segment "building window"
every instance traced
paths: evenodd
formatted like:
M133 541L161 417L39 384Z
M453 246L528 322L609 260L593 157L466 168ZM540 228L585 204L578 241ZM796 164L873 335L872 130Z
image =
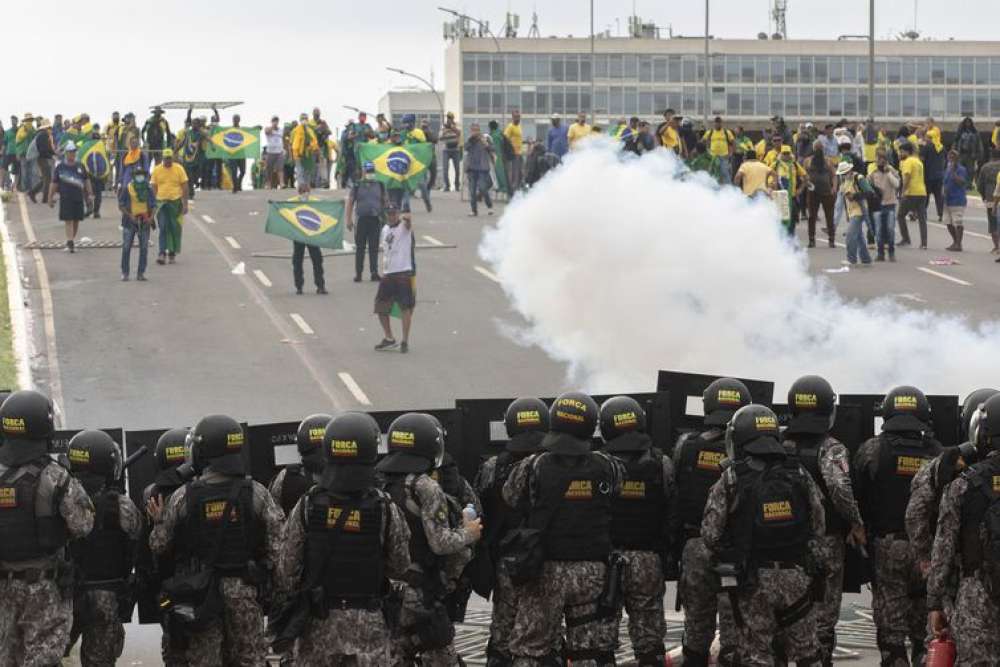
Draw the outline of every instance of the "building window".
M626 54L624 58L624 78L630 81L636 81L638 78L638 60L636 55L632 54Z
M758 56L756 59L756 78L757 83L769 83L769 61L769 57L765 56Z
M901 105L903 116L908 117L912 117L917 114L915 100L915 90L912 88L901 88Z
M552 113L565 114L567 113L565 102L564 89L560 86L553 86L551 90L551 103Z
M862 59L857 59L858 83L867 84L869 80L869 62L867 58Z
M936 57L931 59L931 84L943 85L946 79L945 74L946 66L944 58Z
M812 88L799 88L799 111L801 116L808 117L812 117L814 114L814 97ZM815 115L824 115L818 113Z
M740 105L740 109L741 115L748 116L754 116L754 102L755 104L754 88L750 87L742 87L740 91L741 100Z
M898 88L890 88L886 90L886 115L896 118L901 116L901 107L900 92Z
M581 89L579 96L580 101L579 108L582 110L590 110L592 107L591 102L591 98L589 89Z
M917 97L916 102L916 115L923 117L931 116L930 99L930 90L918 88L916 92Z
M566 80L565 75L565 63L564 56L559 55L551 56L550 71L550 80L556 82L563 82Z
M886 79L888 84L899 84L901 80L901 64L900 60L896 58L892 58L887 61L887 77Z
M726 57L722 55L715 55L712 59L711 78L714 83L721 83L725 81L725 77Z
M652 56L640 56L639 61L639 82L649 83L653 81L653 61Z
M994 57L990 59L990 83L994 85L1000 85L1000 58Z
M886 94L884 89L876 89L875 94L874 117L883 117L887 116L886 101Z
M857 84L859 80L858 72L861 65L858 58L852 57L846 57L844 60L844 82L848 84ZM867 68L867 62L865 62L862 68Z
M507 54L506 59L507 81L522 81L522 69L521 65L522 61L520 54Z
M682 56L682 81L686 83L697 82L696 73L697 68L696 66L697 62L695 57L691 56Z
M659 115L669 106L667 99L669 95L665 92L653 92L653 106L652 113Z
M735 88L730 88L728 91L726 96L727 100L726 113L730 116L736 116L740 115L740 100L739 89Z
M818 84L833 83L841 83L843 76L843 59L839 57L832 57L828 58L819 56L814 58L814 82Z
M842 88L831 88L828 92L829 115L835 117L844 117L844 96ZM820 107L819 102L817 102L817 107Z
M857 90L858 96L858 115L864 117L871 117L871 113L869 109L869 101L866 87Z
M619 80L623 78L624 64L624 57L620 54L613 54L609 56L609 78L616 80Z
M875 84L884 85L887 77L887 62L883 59L876 59L875 66Z
M849 87L844 89L844 115L848 117L853 117L857 116L859 112L858 105L858 89L854 87Z
M476 81L476 67L475 56L472 54L464 54L462 58L462 72L464 81Z
M693 115L697 113L699 108L698 99L701 93L700 88L693 86L684 86L683 91L680 108L683 115Z
M930 75L931 67L929 58L918 58L916 63L917 71L917 83L923 85L930 84Z
M463 102L462 107L463 115L474 113L476 108L476 90L474 85L463 85Z
M901 83L908 85L914 84L916 80L916 66L914 58L903 58L901 64Z
M720 86L718 87L713 87L711 91L710 108L710 113L717 115L721 115L726 114L726 91L725 87Z
M975 111L974 106L974 99L973 90L964 87L960 92L960 114L963 116L969 116L974 115Z
M535 80L539 82L546 82L551 81L551 57L548 55L536 55L535 67L536 75Z
M754 83L755 79L755 64L753 56L743 56L741 59L741 81L744 83Z
M491 113L491 95L489 86L479 86L477 89L477 96L476 113L485 114Z
M1000 88L993 88L991 92L991 110L990 115L995 116L1000 116Z
M780 84L785 82L785 62L783 57L772 57L770 60L770 82Z
M668 81L672 83L679 83L682 81L681 74L682 67L681 66L681 60L680 56L669 56L668 61Z
M623 90L621 86L612 86L609 91L609 113L612 115L620 115L624 113L623 100Z
M985 89L978 89L975 91L976 99L975 108L977 117L988 116L990 112L989 105L989 91Z
M784 88L784 110L783 112L785 116L799 116L799 96L797 88ZM772 95L772 101L776 98Z
M773 115L777 115L782 116L786 115L784 100L784 95L785 89L778 87L774 87L770 89L769 99L770 97L769 112Z
M801 56L799 63L799 67L800 83L813 83L813 58L810 56Z
M607 79L609 75L609 59L607 55L595 55L594 70L594 78L600 80Z
M929 116L938 117L945 115L946 111L945 93L938 89L932 89L930 97L930 105Z
M592 79L592 64L589 56L582 56L580 62L580 82L590 82Z
M579 57L575 55L565 57L565 80L568 82L577 82L580 80L579 71Z
M974 60L971 58L961 58L961 84L966 85L970 85L974 83Z
M638 92L636 87L632 86L628 86L623 89L624 100L623 101L623 109L622 113L631 115L634 114L638 104Z
M960 112L960 100L957 91L949 91L946 97L946 113L950 116L957 116Z
M815 89L813 97L814 103L814 112L817 117L829 116L827 89L823 88L824 89Z
M477 61L477 80L481 82L487 82L491 81L491 70L492 60L490 56L486 54L479 54Z
M977 57L975 60L975 85L987 85L989 82L989 58Z
M585 109L581 106L579 96L579 89L575 86L570 86L566 88L565 95L565 105L568 114L573 114L582 111L589 111L589 108Z
M637 115L645 116L653 113L653 93L650 91L640 91L638 98L639 102L637 111Z
M946 83L950 85L956 85L960 83L960 72L961 68L959 59L955 58L951 58L946 61L946 66L945 70L946 74Z
M658 83L666 82L668 78L667 73L667 58L663 57L655 57L653 64L653 80Z
M602 114L608 114L608 88L605 86L595 87L594 109L595 113Z
M725 79L727 83L738 83L740 74L740 57L731 55L726 57L725 62L725 71L726 75Z
M535 90L524 87L521 91L521 109L524 114L532 114L536 113Z

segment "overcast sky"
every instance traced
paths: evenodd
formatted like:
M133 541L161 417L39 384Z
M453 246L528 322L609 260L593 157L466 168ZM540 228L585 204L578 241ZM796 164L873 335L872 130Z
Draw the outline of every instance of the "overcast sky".
M589 3L584 0L419 0L379 2L332 0L156 0L88 0L84 2L16 2L5 14L9 22L16 12L16 24L4 31L7 63L1 78L0 110L5 128L10 115L89 112L95 121L105 124L112 110L134 110L142 121L150 105L168 100L237 99L247 102L241 109L244 125L260 124L276 113L285 119L318 105L338 126L348 117L344 104L375 110L384 91L414 83L384 70L388 66L405 68L443 83L443 14L436 9L440 2L488 21L498 33L508 10L521 14L521 35L525 35L537 10L541 35L589 35ZM916 24L928 37L975 40L1000 39L1000 4L995 0L921 0ZM623 30L633 9L646 20L687 35L703 32L704 6L700 0L596 0L595 30ZM790 38L832 38L840 34L867 32L867 0L788 0L787 26ZM750 38L767 29L770 0L712 0L712 33L721 38ZM914 0L877 0L876 34L882 38L913 26ZM175 111L168 117L176 124L184 114Z

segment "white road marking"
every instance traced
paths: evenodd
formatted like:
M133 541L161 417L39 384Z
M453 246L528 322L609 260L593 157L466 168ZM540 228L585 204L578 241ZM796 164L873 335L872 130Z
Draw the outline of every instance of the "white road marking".
M356 248L355 247L353 243L346 241L342 241L343 249L348 251L352 251Z
M446 244L433 237L428 235L424 235L423 238L425 240L429 243L436 246L442 246Z
M339 372L338 376L344 384L360 404L364 405L371 405L371 403L367 396L350 374L347 372Z
M987 234L983 234L971 231L967 229L964 232L965 235L973 237L987 240L992 241L992 237ZM947 229L947 225L941 223L933 222L928 222L929 225L943 229Z
M21 276L21 264L16 245L11 237L9 224L6 218L6 207L0 204L0 235L2 239L6 273L9 309L11 317L11 328L13 348L17 369L17 388L27 389L32 386L30 362L30 352L31 346L27 332L28 317Z
M63 423L63 397L56 342L56 334L54 320L54 309L47 270L40 249L33 249L32 254L36 267L36 273L42 298L42 305L46 343L46 350L49 380L49 393L55 407L55 424L61 427ZM27 241L34 244L37 240L28 213L25 194L18 194L18 200L22 223L24 227Z
M313 335L315 332L305 320L302 316L296 313L291 313L290 315L291 319L295 322L303 333L307 335Z
M225 236L224 238L230 246L234 249L241 249L241 245L239 243L234 237L230 236Z
M500 283L500 279L493 273L486 269L480 266L473 266L474 270L493 282Z
M258 269L254 269L253 273L260 283L266 287L271 287L272 283L263 271Z
M201 217L206 223L211 224L215 224L215 220L213 218L206 214L202 214Z
M919 270L930 275L964 286L972 286L972 283L966 281L925 267L915 267Z

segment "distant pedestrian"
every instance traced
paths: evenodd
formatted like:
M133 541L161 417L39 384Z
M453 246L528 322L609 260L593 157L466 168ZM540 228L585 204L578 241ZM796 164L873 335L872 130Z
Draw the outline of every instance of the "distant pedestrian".
M953 149L946 154L948 163L944 173L943 183L945 204L945 221L953 239L953 244L945 249L947 250L961 252L964 232L964 212L967 204L966 189L970 181L969 172L959 161L959 152Z
M304 184L311 189L312 180L316 170L316 166L319 155L319 146L316 133L309 124L309 116L303 112L300 116L298 124L293 128L290 136L291 154L294 161L295 177L297 183Z
M155 205L155 197L149 182L149 177L143 167L137 167L132 171L130 180L125 182L119 191L118 198L119 209L122 214L122 235L123 240L121 262L122 281L129 281L131 248L134 240L138 238L139 255L136 279L144 282L147 265L149 238L153 223L152 215Z
M148 151L152 154L157 166L163 158L162 151L172 145L172 138L168 121L163 116L163 109L157 105L153 111L151 116L142 127L141 137Z
M462 153L462 136L461 129L456 125L453 112L447 112L445 123L440 134L440 140L444 145L444 168L443 175L445 193L452 188L449 179L451 166L454 166L454 189L460 192L460 177Z
M19 174L19 166L17 161L16 148L16 138L18 130L18 117L13 115L10 118L11 125L3 132L3 153L2 166L0 166L0 183L4 190L13 190L16 186L15 181Z
M578 148L578 142L592 134L592 130L586 121L586 114L580 111L577 115L576 122L571 125L567 131L567 136L568 144L570 149Z
M568 151L569 146L568 144L567 129L562 123L560 114L554 113L551 118L551 126L547 132L545 144L546 152L555 154L560 160Z
M272 116L271 125L265 128L265 168L266 174L265 181L270 189L276 189L280 186L284 156L283 136L278 116Z
M469 183L471 212L470 216L478 216L478 199L481 194L488 209L488 214L493 215L493 205L489 192L491 186L490 169L495 160L495 150L489 138L482 134L479 123L473 123L470 127L470 135L465 144L464 157L466 176Z
M37 194L41 191L43 198L43 203L47 202L52 178L53 160L55 153L55 145L50 122L44 118L39 121L39 129L34 139L37 156L36 162L38 177L37 182L28 194L34 203Z
M888 157L888 151L884 148L877 148L876 153L876 159L868 168L868 177L874 189L881 194L881 204L877 211L871 212L876 222L876 234L877 252L876 261L885 261L887 249L889 262L895 262L895 234L896 212L898 200L897 194L901 181L898 171L889 164Z
M903 180L902 185L902 198L897 214L902 239L898 245L903 246L912 245L906 220L907 215L912 212L918 221L921 241L920 249L927 249L927 222L926 218L927 192L924 177L924 165L915 155L914 145L910 141L906 140L900 143L898 150L900 157L900 172Z
M246 158L227 159L226 165L230 172L232 183L232 193L242 192L242 182L246 173ZM232 118L232 127L236 128L240 128L241 116L235 113Z
M71 141L65 145L63 161L55 168L49 194L49 207L55 207L57 193L59 204L59 219L64 222L67 241L65 251L75 253L75 241L80 222L84 218L85 204L90 204L92 197L90 181L82 165L77 162L77 146Z
M393 349L398 345L401 353L408 353L408 342L415 303L415 264L412 222L408 218L401 221L398 209L390 203L386 211L387 221L381 232L380 242L383 259L383 268L376 297L374 310L378 317L384 333L384 338L374 349L381 351ZM391 329L390 316L395 306L398 307L402 323L402 339L398 344Z
M523 145L524 141L520 110L514 109L511 113L511 121L504 130L504 135L511 145L511 155L505 166L511 193L518 191L523 185Z
M945 204L943 189L944 175L947 159L942 145L934 140L936 135L927 133L921 128L916 131L918 139L918 156L924 165L925 186L927 190L927 205L928 211L931 195L935 201L938 222L943 221Z
M809 176L809 188L807 195L809 248L815 247L816 225L821 206L824 212L829 248L835 248L835 196L836 174L825 154L825 142L821 139L814 142L812 155L806 163L807 172Z
M745 152L744 159L734 178L735 185L740 188L746 196L753 197L760 192L768 194L772 188L772 181L775 175L773 170L758 159L755 150Z
M1000 163L1000 146L992 150L990 161L981 167L976 180L977 189L985 206L989 233L993 242L992 255L1000 254L1000 228L998 228L998 209L997 205L1000 200Z
M156 222L159 227L159 253L156 262L161 265L168 262L174 265L176 256L181 251L182 217L188 213L188 177L185 169L174 161L174 151L168 148L162 151L162 163L153 168L151 180L152 189L157 202Z
M965 117L959 125L954 142L953 147L959 151L960 161L969 174L974 174L978 164L982 157L982 140L975 127L971 117Z
M370 280L375 283L380 279L378 271L378 254L382 221L388 201L385 185L374 177L375 166L371 161L363 163L363 176L361 181L353 185L346 203L345 214L348 230L353 230L356 223L355 240L355 275L354 282L361 282L364 265L364 255L367 248L369 258Z
M856 266L860 258L861 266L871 266L872 260L862 230L865 211L863 204L865 195L859 183L859 175L854 171L852 162L844 161L838 164L836 173L840 180L838 194L843 200L842 206L846 213L848 222L847 237L846 243L847 259L851 266Z
M29 149L32 149L32 145L35 134L35 120L32 113L26 113L16 133L15 152L19 165L18 190L24 192L29 192L35 184L35 155L29 156Z
M728 184L732 182L731 157L733 153L735 144L735 136L732 131L724 127L722 116L715 116L713 128L706 131L701 139L707 146L712 157L716 159L719 170L719 183Z
M307 250L312 264L314 284L318 295L324 295L328 293L325 287L325 282L322 249L318 246L297 241L293 241L293 253L292 257L293 277L297 295L303 295L304 279L304 257ZM318 199L309 195L310 189L309 182L305 179L298 179L298 195L291 198L291 201L306 201Z

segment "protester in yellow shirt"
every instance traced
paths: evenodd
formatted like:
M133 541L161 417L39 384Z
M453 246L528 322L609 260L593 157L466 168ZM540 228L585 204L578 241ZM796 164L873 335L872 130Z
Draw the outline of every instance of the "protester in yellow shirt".
M995 127L992 133L992 145L995 150L1000 150L1000 120L996 120Z
M900 172L902 179L902 195L898 209L897 216L902 239L898 245L902 246L911 244L906 218L907 214L912 213L916 216L919 225L921 241L921 249L927 249L927 222L926 218L927 192L924 176L924 165L914 154L914 146L909 142L904 142L898 147L900 158Z
M516 109L511 111L511 121L502 132L510 144L513 155L506 163L506 172L511 193L519 190L522 184L523 162L523 130L521 124L521 113Z
M735 185L741 188L743 193L750 198L760 192L769 193L774 176L774 171L756 158L756 153L748 150L741 165L734 178Z
M165 148L162 153L162 161L153 170L150 180L150 185L157 204L156 220L160 230L159 239L159 250L157 264L164 265L169 257L169 264L175 263L175 255L180 253L182 226L182 217L188 213L188 177L185 169L173 160L173 149Z
M702 139L708 148L709 153L716 161L719 167L719 181L726 184L731 183L732 175L732 157L735 146L735 134L730 130L723 127L723 122L721 116L716 116L714 120L714 127L705 132Z
M770 149L765 154L762 161L768 167L773 169L778 161L781 152L787 148L791 152L791 147L783 143L782 135L776 134L771 139Z
M295 176L296 183L306 183L311 184L315 171L319 148L318 140L315 132L309 125L309 116L302 112L298 123L292 131L290 139L292 158L294 162Z
M592 129L586 122L586 114L581 112L577 116L577 120L568 128L567 133L568 145L571 150L576 148L576 144L579 140L592 134Z
M677 122L675 119L675 113L673 109L667 109L664 113L664 121L657 130L657 135L662 146L673 151L679 155L683 155L683 146L677 128Z

